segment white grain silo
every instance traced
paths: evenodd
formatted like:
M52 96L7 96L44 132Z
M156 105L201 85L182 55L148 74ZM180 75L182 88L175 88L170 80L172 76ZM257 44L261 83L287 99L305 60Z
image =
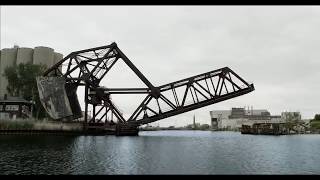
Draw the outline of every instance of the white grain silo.
M16 65L17 51L18 48L4 48L6 49L2 49L1 56L1 63L0 67L1 67L0 71L1 77L0 82L1 80L0 97L3 97L5 93L6 95L7 93L7 89L8 82L6 78L4 76L5 69L8 67L14 66Z
M31 48L19 48L17 52L17 58L16 65L19 65L21 63L25 64L30 63L32 64L33 62L33 49Z
M41 64L46 65L47 68L49 68L53 65L54 59L54 51L53 49L48 47L39 46L34 48L33 60L33 64Z
M55 51L54 56L54 64L58 63L59 61L63 59L63 55L60 53L56 53ZM59 66L59 70L62 71L62 66Z

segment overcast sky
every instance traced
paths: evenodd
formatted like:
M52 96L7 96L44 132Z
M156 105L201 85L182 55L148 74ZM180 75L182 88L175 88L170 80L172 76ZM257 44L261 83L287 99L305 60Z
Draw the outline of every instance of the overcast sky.
M246 80L254 83L256 90L248 94L200 109L160 121L160 125L184 125L191 122L195 113L197 122L210 123L209 111L228 109L235 107L251 106L255 109L267 109L274 115L279 115L283 111L300 111L303 118L312 118L315 113L320 113L320 6L302 6L178 6L52 6L1 6L1 48L11 47L15 44L24 47L47 46L51 47L65 56L73 51L100 46L116 42L120 48L152 83L157 86L191 76L223 67L228 66ZM123 110L138 106L139 103L129 98L120 98L118 106ZM129 81L124 78L129 70L119 66L123 84L131 87L133 81ZM83 96L81 91L78 96Z

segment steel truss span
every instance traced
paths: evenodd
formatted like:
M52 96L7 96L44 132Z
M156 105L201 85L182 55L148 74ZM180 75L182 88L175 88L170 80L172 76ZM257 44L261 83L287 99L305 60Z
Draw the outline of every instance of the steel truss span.
M131 126L136 127L193 110L246 94L254 90L254 85L247 82L229 68L227 67L204 73L160 86L156 87L143 75L129 59L118 47L115 42L110 45L72 52L67 56L46 71L42 76L62 78L62 76L65 80L65 88L67 96L66 103L70 105L73 114L72 116L60 117L56 120L67 118L74 119L81 117L81 110L76 93L78 86L84 86L85 90L85 103L84 122L90 126L95 126L102 123L107 124L115 124L118 126ZM105 88L100 83L103 78L106 77L111 68L121 59L147 87L145 88ZM126 119L111 99L111 94L144 94L145 96L141 103L137 104L137 107L130 117ZM88 117L88 107L92 106L92 117ZM66 67L64 72L59 68L62 64ZM42 99L42 105L46 106L49 104ZM40 93L45 94L45 92Z

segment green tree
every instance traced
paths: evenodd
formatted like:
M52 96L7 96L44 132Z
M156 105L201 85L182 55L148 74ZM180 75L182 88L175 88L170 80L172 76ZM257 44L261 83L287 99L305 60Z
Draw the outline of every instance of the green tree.
M314 119L313 118L310 122L311 130L316 130L317 132L320 128L320 114L315 114Z
M45 110L41 104L39 97L38 89L37 88L36 77L41 75L46 69L46 65L35 65L30 63L24 64L22 63L17 66L7 67L5 70L4 76L7 78L8 82L7 90L8 90L9 95L14 96L20 96L24 98L25 100L34 102L33 113L33 117L41 119L47 116Z
M207 130L211 127L207 124L203 124L199 127L200 129L201 130Z
M320 121L320 114L315 114L315 116L313 120L316 121Z
M9 67L8 66L5 70L5 73L3 75L7 78L8 82L9 82L7 86L7 90L11 96L17 96L19 95L20 87L21 87L20 82L18 79L18 77L17 68L13 66Z
M185 127L188 129L192 129L193 127L193 125L191 124L189 124Z

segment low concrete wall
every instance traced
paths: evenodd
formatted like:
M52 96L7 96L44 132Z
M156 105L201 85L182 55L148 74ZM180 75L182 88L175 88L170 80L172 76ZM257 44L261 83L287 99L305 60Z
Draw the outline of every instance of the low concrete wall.
M35 122L34 125L33 129L36 130L55 130L72 131L82 131L83 129L82 123L71 123L53 122Z
M0 120L0 130L48 130L67 131L82 131L83 127L82 123L78 122L65 122L45 121L47 120L42 121L31 119L18 119L14 120Z

